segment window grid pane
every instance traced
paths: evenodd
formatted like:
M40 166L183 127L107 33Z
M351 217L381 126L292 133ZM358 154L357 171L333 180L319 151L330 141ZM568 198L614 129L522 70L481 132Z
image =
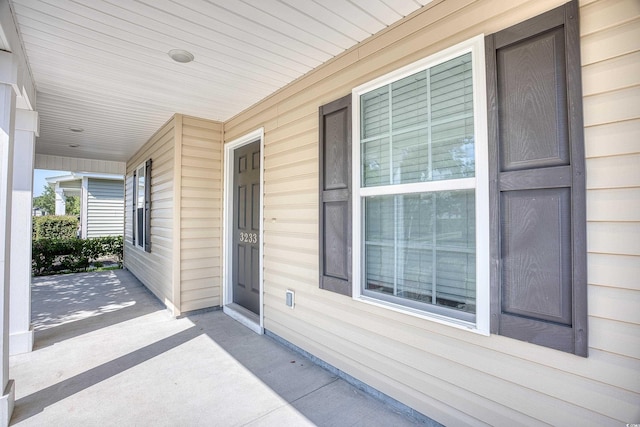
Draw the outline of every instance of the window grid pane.
M364 240L365 290L426 304L443 306L467 313L475 313L476 284L475 279L475 190L456 190L439 192L364 197L364 215L365 221Z
M474 148L473 87L471 53L461 56L417 73L362 95L361 100L361 181L364 187L370 187L471 177L475 176Z

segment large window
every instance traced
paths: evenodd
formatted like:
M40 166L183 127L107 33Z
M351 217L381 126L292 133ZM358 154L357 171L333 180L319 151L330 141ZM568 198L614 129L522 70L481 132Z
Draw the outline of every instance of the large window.
M355 295L362 299L421 314L488 333L488 199L486 118L483 49L483 37L478 37L354 89L354 149L354 250L359 268L354 269Z

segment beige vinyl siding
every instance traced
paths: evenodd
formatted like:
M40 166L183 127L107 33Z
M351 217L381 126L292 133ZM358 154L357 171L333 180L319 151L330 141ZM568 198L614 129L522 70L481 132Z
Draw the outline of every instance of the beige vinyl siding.
M632 0L590 2L582 8L582 52L587 180L587 208L589 301L591 347L636 364L632 379L640 387L640 309L640 186L640 72L640 2ZM640 420L640 399L636 393L634 410L628 419Z
M133 200L133 172L125 175L124 183L124 187L125 191L124 196L125 205L124 212L124 233L123 237L125 254L126 256L127 249L127 245L132 245L133 225L133 218L134 218L132 210Z
M350 93L353 87L478 34L495 32L564 3L560 1L447 0L434 2L350 50L225 123L225 142L264 126L265 131L264 234L264 326L271 331L381 391L446 425L619 425L640 420L640 320L638 316L640 264L639 178L640 162L638 54L640 46L638 0L585 1L581 7L588 192L589 358L583 358L500 336L487 337L357 301L318 289L318 106ZM296 291L296 309L290 310L284 303L287 288Z
M181 116L182 127L181 140L181 195L180 218L180 304L182 312L220 305L221 281L222 169L222 123L185 116Z
M174 195L175 117L168 122L127 162L126 185L126 220L124 255L124 265L174 313L180 308L174 306L173 257L174 253L173 242ZM133 181L132 177L134 170L151 157L153 163L151 177L151 253L146 253L142 247L132 245L132 191Z
M87 213L87 238L105 236L122 236L124 229L124 185L122 181L115 180L97 179L89 178L87 184L88 190Z

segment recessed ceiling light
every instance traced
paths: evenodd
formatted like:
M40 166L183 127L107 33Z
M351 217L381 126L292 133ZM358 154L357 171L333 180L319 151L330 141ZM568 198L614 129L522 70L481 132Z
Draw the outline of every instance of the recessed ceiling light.
M79 127L73 127L71 128L68 129L72 132L79 133L80 133L84 131L84 129Z
M69 144L70 149L71 148L75 148L79 147L79 144Z
M173 49L168 52L168 55L175 61L181 63L186 63L190 62L194 60L194 55L187 51L182 49Z

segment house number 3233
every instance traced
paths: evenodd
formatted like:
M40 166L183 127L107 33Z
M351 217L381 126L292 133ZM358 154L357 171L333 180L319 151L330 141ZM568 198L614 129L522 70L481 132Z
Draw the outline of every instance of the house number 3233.
M241 232L240 235L240 242L253 243L257 243L257 233L247 233Z

